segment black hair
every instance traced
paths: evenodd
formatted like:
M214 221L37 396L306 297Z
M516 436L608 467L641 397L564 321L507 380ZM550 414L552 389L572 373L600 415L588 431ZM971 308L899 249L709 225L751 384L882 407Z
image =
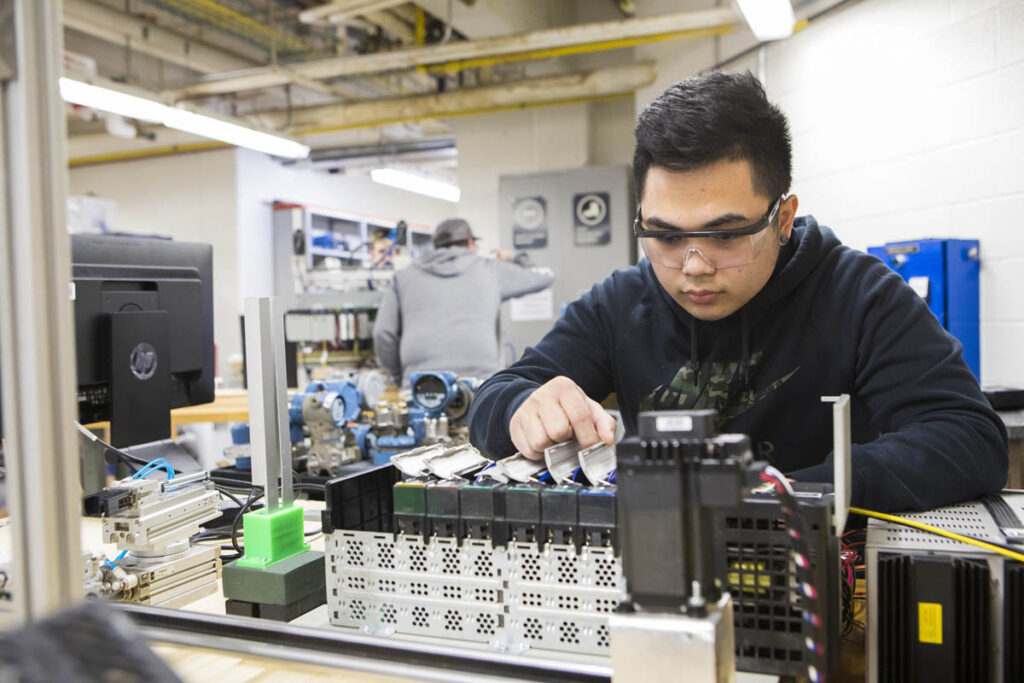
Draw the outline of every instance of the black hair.
M468 248L470 240L466 239L467 240L462 240L450 242L445 243L441 245L435 245L439 248L456 247L461 247Z
M751 164L753 185L757 192L773 200L788 192L792 178L792 151L788 122L782 111L768 100L763 85L750 73L732 73L710 70L674 84L642 111L635 129L636 144L633 162L633 172L638 201L642 197L648 169L655 166L678 172L690 171L721 160L747 160Z

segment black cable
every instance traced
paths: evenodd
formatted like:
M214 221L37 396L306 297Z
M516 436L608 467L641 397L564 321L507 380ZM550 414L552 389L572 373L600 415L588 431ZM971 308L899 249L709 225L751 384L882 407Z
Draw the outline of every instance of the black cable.
M238 539L238 535L244 514L257 502L262 498L264 494L261 487L255 486L251 491L249 497L239 510L232 525L230 534L231 544L232 548L240 555L244 555L244 545L239 544ZM293 485L293 488L299 490L324 490L324 485L303 483ZM322 529L314 532L304 532L304 536L322 533ZM260 489L260 493L254 497L253 494Z
M853 594L853 590L843 576L840 581L841 587L841 636L847 636L853 630L855 618Z
M221 477L216 477L211 474L210 480L216 484L229 488L248 490L259 488L261 488L249 482Z
M223 487L219 485L215 485L215 489L221 494L227 497L237 504L240 508L243 504L242 501L237 497L233 494L228 491Z
M211 475L210 480L216 484L227 488L231 488L247 490L258 489L262 490L262 487L248 482L220 477L216 477ZM326 485L312 482L297 482L292 485L293 490L308 490L321 492L326 490Z
M80 423L76 421L75 424L82 435L91 440L98 443L108 451L112 453L125 464L131 467L132 463L140 465L147 465L149 461L127 453L111 445L88 430ZM139 469L136 466L135 470Z
M262 491L254 497L254 495L259 487L254 487L250 493L249 497L246 502L238 512L232 525L230 537L232 546L237 553L244 555L243 547L239 545L237 535L245 512L257 501L263 496Z

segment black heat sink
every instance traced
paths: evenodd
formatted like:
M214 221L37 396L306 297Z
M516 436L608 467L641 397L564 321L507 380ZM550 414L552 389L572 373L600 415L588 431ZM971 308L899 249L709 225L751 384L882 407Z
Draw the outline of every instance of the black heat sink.
M916 554L881 553L878 558L878 590L877 664L879 681L932 681L936 675L958 681L990 680L991 671L990 656L991 607L990 568L984 559L961 558ZM941 644L920 642L918 627L918 604L937 602L942 603L944 636ZM948 580L953 586L939 587ZM937 597L944 592L948 599ZM1007 681L1021 678L1005 677Z
M1005 562L1004 599L1004 638L1003 642L1005 677L1005 681L1024 681L1024 564L1017 562Z

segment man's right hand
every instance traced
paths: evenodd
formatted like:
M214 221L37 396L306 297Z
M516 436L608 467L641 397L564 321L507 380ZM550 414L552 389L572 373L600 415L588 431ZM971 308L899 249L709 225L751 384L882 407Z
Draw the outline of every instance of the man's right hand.
M614 419L595 401L589 398L569 377L559 376L547 382L532 393L520 406L511 419L509 428L512 441L520 453L529 458L537 460L543 458L544 450L552 445L575 438L583 449L602 441L611 446L614 442L616 425Z

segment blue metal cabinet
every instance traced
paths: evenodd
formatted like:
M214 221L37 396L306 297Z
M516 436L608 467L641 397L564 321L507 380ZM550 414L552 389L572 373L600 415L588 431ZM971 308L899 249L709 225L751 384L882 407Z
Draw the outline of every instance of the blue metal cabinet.
M914 241L890 243L877 247L869 247L868 252L880 259L903 277L925 300L943 327L959 340L963 348L963 359L976 377L980 379L979 304L979 244L978 240L927 239Z

